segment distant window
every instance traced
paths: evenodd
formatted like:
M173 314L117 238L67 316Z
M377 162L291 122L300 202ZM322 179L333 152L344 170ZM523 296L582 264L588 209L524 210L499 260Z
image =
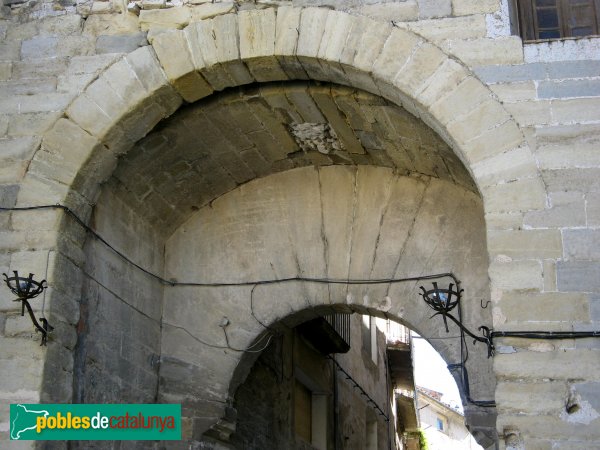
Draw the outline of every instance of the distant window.
M518 5L519 23L521 35L525 41L529 41L570 37L588 36L600 34L600 0L516 0Z
M312 395L311 391L300 382L296 381L295 384L294 400L295 410L295 431L297 436L308 442L312 442Z
M446 418L441 416L438 416L436 419L436 425L435 425L437 430L442 432L446 432L447 425L446 424Z
M371 359L375 365L378 361L377 334L376 318L366 315L362 315L362 346L364 351L371 356Z
M436 421L436 428L441 431L445 430L444 429L443 419L437 418Z

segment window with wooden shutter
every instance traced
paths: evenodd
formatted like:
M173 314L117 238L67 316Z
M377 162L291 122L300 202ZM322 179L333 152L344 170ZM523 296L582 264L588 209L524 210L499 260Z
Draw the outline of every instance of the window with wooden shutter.
M517 0L521 35L525 41L529 41L598 35L600 34L600 0Z

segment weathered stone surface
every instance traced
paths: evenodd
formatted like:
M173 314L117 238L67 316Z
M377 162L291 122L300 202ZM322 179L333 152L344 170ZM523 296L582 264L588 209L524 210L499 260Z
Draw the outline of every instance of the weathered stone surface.
M443 17L451 15L452 10L451 5L451 0L418 0L419 14L420 19L434 18Z
M468 0L452 0L452 11L454 15L465 15L483 13L491 13L496 12L500 8L500 4L499 0L483 0L475 2Z
M144 10L140 12L139 23L142 31L147 31L151 28L168 29L182 29L190 22L192 15L190 9L186 7L180 7L176 8L151 10Z
M547 70L545 65L541 63L532 63L528 64L510 65L502 66L504 65L483 66L474 68L474 72L483 82L490 83L510 83L534 80L544 80L547 76Z
M564 255L565 259L582 260L600 260L600 230L594 230L579 229L575 230L563 230L562 236L564 245Z
M508 290L520 289L541 290L543 285L542 266L539 261L512 261L506 262L494 261L490 264L489 273L493 288Z
M559 322L563 321L582 322L589 321L590 317L590 303L586 294L554 293L532 293L505 292L497 304L501 311L507 322L511 323L522 322L539 322L541 327L541 322Z
M58 38L54 37L37 37L22 42L21 49L21 58L24 60L31 59L56 57Z
M486 27L485 18L482 14L462 17L421 20L413 22L400 23L396 25L405 28L427 38L435 42L441 42L447 39L467 39L482 38L486 36Z
M583 378L593 380L598 380L597 371L600 367L600 352L591 350L569 351L545 353L539 352L519 352L508 355L497 355L494 359L494 367L503 379L542 379L547 378L550 372L555 379L564 379Z
M564 292L600 292L600 281L597 275L600 270L600 262L594 261L559 261L557 264L557 286L559 291Z
M234 2L228 2L224 1L217 3L206 3L195 7L191 9L191 21L198 21L215 17L235 11L235 6Z
M528 414L543 413L549 410L559 411L563 409L569 393L567 384L564 382L550 382L542 384L509 382L502 382L497 385L496 394L496 402L503 410L516 413ZM540 402L541 397L544 401Z
M492 231L488 233L488 247L491 252L504 254L514 259L545 258L560 258L562 255L562 243L560 230L533 230L529 231Z
M211 93L212 89L199 73L195 71L183 32L175 31L159 35L153 42L153 47L167 75L174 86L186 101L194 101Z
M354 9L358 13L377 20L387 21L392 20L401 22L415 20L419 17L419 9L416 0L405 0L407 1L380 4L366 4Z
M526 213L523 222L526 226L535 228L542 227L576 227L585 226L586 222L586 207L583 194L579 192L556 192L549 195L550 208L540 211L534 211ZM589 203L587 213L589 218Z
M441 43L442 49L457 57L466 64L472 67L491 65L502 65L519 64L523 62L523 53L521 39L516 37L506 37L495 39L484 38L467 40L460 40L450 39Z
M147 45L146 33L140 32L141 33L117 35L105 35L99 36L96 42L96 54L111 53L129 53L140 47Z

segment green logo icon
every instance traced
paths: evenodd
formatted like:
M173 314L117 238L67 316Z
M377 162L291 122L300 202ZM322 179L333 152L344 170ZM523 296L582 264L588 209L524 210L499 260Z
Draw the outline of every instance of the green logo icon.
M181 405L164 404L10 404L10 440L181 440Z

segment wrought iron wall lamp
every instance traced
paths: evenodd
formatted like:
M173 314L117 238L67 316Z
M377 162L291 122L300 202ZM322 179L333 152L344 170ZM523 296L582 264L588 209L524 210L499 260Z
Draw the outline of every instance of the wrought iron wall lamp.
M3 274L6 285L17 298L13 301L20 301L22 307L20 316L24 316L25 307L26 308L36 330L42 333L41 345L46 345L48 333L54 328L50 325L45 317L40 318L42 325L37 321L29 301L39 295L47 288L47 284L46 280L38 282L33 279L34 274L30 273L28 277L19 276L18 271L14 271L14 277L8 277L6 273Z
M460 301L463 290L459 288L461 282L451 275L456 284L451 283L447 289L443 288L439 288L437 282L432 283L433 289L426 290L422 285L420 295L430 308L436 311L430 318L441 315L444 321L446 332L449 332L447 323L447 319L451 320L460 328L461 332L466 334L472 338L474 343L479 342L486 344L488 352L488 358L493 356L495 352L494 338L499 337L509 337L531 339L543 339L550 340L591 338L600 337L600 331L567 331L563 332L545 331L493 331L489 327L481 325L478 329L483 336L477 336L463 325ZM449 313L457 307L458 315L458 319ZM481 306L485 309L488 306Z
M450 283L448 288L439 288L437 282L432 283L434 289L426 290L422 285L420 288L422 292L420 294L424 301L436 312L429 318L432 318L438 315L442 315L446 331L449 332L447 319L451 320L465 333L475 340L473 342L481 342L487 345L488 353L488 358L494 355L494 349L493 337L490 328L486 326L480 326L479 329L483 336L477 336L465 327L462 323L462 315L460 312L460 303L461 295L464 290L459 287L460 282L456 280L456 289L454 284ZM459 319L455 318L450 312L458 306L459 315Z

